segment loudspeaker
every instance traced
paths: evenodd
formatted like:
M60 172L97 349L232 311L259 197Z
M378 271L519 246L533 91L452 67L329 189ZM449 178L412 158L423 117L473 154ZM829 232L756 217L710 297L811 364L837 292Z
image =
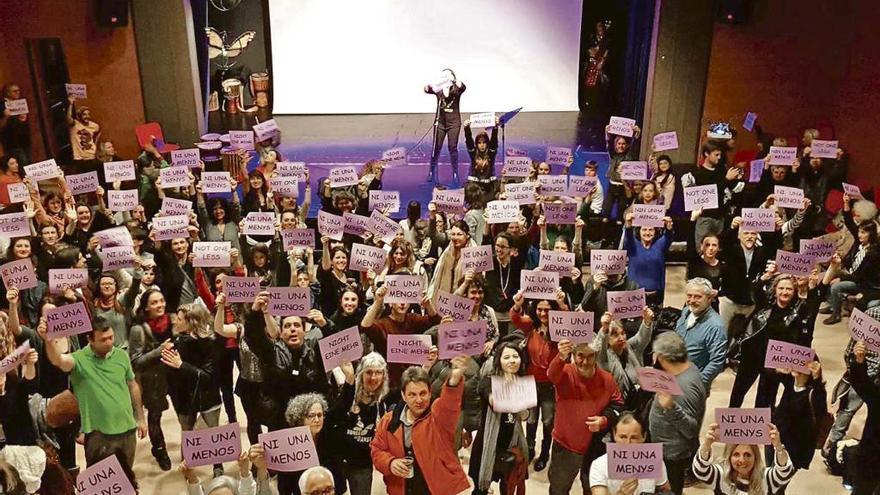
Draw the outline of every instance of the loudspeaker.
M717 20L722 23L731 24L741 24L748 21L750 17L752 9L752 0L719 0L717 4Z
M128 26L128 21L129 9L128 0L96 0L96 19L98 26L114 28Z

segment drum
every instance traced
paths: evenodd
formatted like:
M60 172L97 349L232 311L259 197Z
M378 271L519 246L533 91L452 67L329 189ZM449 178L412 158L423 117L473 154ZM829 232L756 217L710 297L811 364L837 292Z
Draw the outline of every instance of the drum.
M261 72L259 73L255 73L250 76L250 88L256 107L265 108L269 106L269 99L270 79L268 73Z
M237 79L227 79L222 82L222 86L225 97L225 104L224 108L227 113L237 113L243 108L241 91L242 83Z
M230 172L231 177L240 178L244 176L249 156L247 153L240 150L236 150L230 147L224 147L220 153L224 170Z

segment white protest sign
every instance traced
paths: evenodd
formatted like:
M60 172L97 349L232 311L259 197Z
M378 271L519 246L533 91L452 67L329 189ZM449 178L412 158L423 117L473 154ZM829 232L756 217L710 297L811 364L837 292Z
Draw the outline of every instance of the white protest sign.
M857 341L863 341L867 348L876 353L880 353L880 322L872 318L858 308L854 308L851 314L848 327L851 337Z
M523 183L508 183L504 185L504 188L507 200L516 202L520 205L527 205L536 204L537 201L535 183L525 182Z
M468 298L442 291L439 290L437 302L437 314L441 316L451 316L454 321L465 321L469 319L474 309L475 302Z
M315 248L315 231L311 228L297 228L295 229L282 229L281 232L284 250Z
M270 119L255 125L252 128L256 137L256 141L264 141L272 138L277 135L280 135L280 131L275 120L276 119Z
M490 271L494 269L492 246L488 245L482 245L480 246L470 246L462 248L460 260L462 271L472 270L476 273Z
M10 116L24 115L29 113L28 105L26 99L17 99L13 100L5 100L5 107L8 112Z
M156 240L160 241L165 240L169 240L177 238L189 238L188 228L189 224L189 217L186 215L175 215L173 216L157 216L153 218L152 227L156 234Z
M306 162L289 162L283 161L276 164L277 171L279 175L296 177L299 181L306 182Z
M54 159L45 160L24 166L25 173L27 177L34 181L41 181L60 177L62 172Z
M778 186L774 186L774 192L775 204L780 207L800 209L804 207L804 193L803 189L792 187L776 185Z
M665 227L665 223L666 209L664 205L633 204L633 225L637 227L646 227L661 228Z
M0 214L0 238L27 237L31 236L30 227L30 221L25 212L18 213Z
M104 173L105 181L109 183L120 181L135 180L136 176L134 164L134 160L124 160L122 161L114 161L104 163Z
M136 491L122 468L116 455L111 455L78 473L76 480L77 495L136 495Z
M387 334L387 357L388 363L397 363L419 365L427 363L429 356L429 352L432 344L430 335L403 335Z
M539 270L521 270L520 275L520 284L523 297L531 299L556 300L556 291L560 288L559 279L559 274L555 272L550 272Z
M811 151L810 156L817 158L822 158L837 159L837 150L839 147L839 140L823 140L813 139L810 147Z
M470 120L470 127L475 128L487 128L495 126L495 112L485 112L481 113L471 114L469 118Z
M401 166L407 164L407 158L406 149L403 147L397 147L387 150L385 150L382 155L382 160L385 161L388 166Z
M292 472L301 471L319 465L319 461L313 437L308 426L299 426L260 434L258 440L263 447L268 468L279 472Z
M200 167L200 151L196 147L191 149L184 149L172 150L171 153L172 165L174 166L192 168L196 168Z
M572 157L572 150L566 147L548 146L545 162L549 165L554 166L552 165L564 166L569 165Z
M231 243L227 241L215 242L197 242L193 243L192 251L193 257L193 267L220 267L225 268L230 266L230 255Z
M794 253L782 250L778 250L776 254L776 267L778 273L795 275L796 276L808 276L811 274L813 267L816 263L816 259L810 255L805 255L798 253Z
M208 172L206 171L201 174L201 184L202 192L206 194L211 193L227 193L231 191L231 178L230 173L226 171L216 172Z
M182 457L188 467L193 467L216 464L220 464L224 462L238 460L241 453L241 428L237 422L226 425L182 432L181 445Z
M537 392L534 376L529 375L523 376L516 376L512 379L507 379L506 377L493 374L491 377L491 392L493 400L493 410L498 413L519 413L537 405Z
M269 314L282 317L289 316L307 316L311 308L311 295L310 288L306 287L268 287L270 301L269 302Z
M683 189L684 197L685 211L693 211L699 209L705 210L718 208L719 202L717 185L712 184L707 185L687 187Z
M569 176L569 186L567 192L568 195L574 197L585 197L592 193L593 190L597 187L598 181L598 177L592 176Z
M330 170L330 177L331 187L335 188L353 186L358 183L359 179L356 169L351 166L343 166L341 167L335 167Z
M377 247L354 243L351 250L351 254L349 262L349 269L360 272L366 272L371 269L377 273L381 271L386 262L387 254L384 249Z
M621 274L625 272L627 263L627 252L624 250L597 250L593 249L590 254L590 262L591 272L595 275L596 272L602 272L607 275Z
M178 166L172 166L161 169L159 174L161 182L162 189L165 189L179 187L188 187L190 184L190 173L188 167Z
M281 197L298 198L299 182L299 178L292 176L288 176L278 175L269 179L269 186L271 191Z
M449 359L463 355L473 356L482 354L487 336L488 328L486 320L445 323L441 323L438 329L439 359Z
M566 339L576 344L581 343L591 343L595 337L594 330L594 312L567 311L551 310L549 313L549 334L552 341L557 342Z
M567 191L567 177L564 175L540 175L538 178L538 182L540 186L540 194L546 196L556 196L565 194Z
M140 204L137 190L133 189L134 190L111 190L107 191L108 207L111 211L117 212L132 211Z
M812 256L816 259L816 262L825 263L829 261L836 252L836 246L833 241L819 238L815 239L802 239L800 243L800 254Z
M773 165L792 166L797 159L797 147L789 147L771 146L768 154L769 164Z
M166 216L187 215L192 211L193 207L192 201L173 198L167 196L163 198L160 210L161 214Z
M488 203L485 210L488 224L508 223L518 221L520 214L520 206L517 201L505 200L495 200Z
M325 370L331 370L336 367L345 362L352 362L360 359L363 355L363 347L359 332L359 328L355 326L335 333L318 341L319 347Z
M655 152L665 151L678 149L679 145L676 131L672 131L668 132L660 133L654 136L653 141L653 148Z
M862 196L860 187L849 183L843 182L842 185L845 194L849 196L852 199L860 199L864 196Z
M575 253L571 252L562 252L551 250L544 250L540 250L538 267L544 271L559 273L561 277L571 277L571 271L574 267L575 263Z
M621 161L619 165L619 173L622 180L648 180L648 162L644 161Z
M384 302L389 304L398 303L420 303L423 297L424 290L422 277L415 275L387 275L385 278L385 284L387 291Z
M640 317L646 306L645 293L644 288L630 291L611 291L607 292L607 300L608 310L615 319L619 319Z
M742 208L742 222L740 226L740 231L761 232L774 232L776 229L776 213L774 209L756 208Z
M259 235L272 236L275 232L275 214L272 212L249 212L245 218L243 228L241 233L247 235Z
M87 88L86 84L80 84L66 83L65 86L66 93L69 97L73 97L77 99L87 99Z
M229 133L231 147L236 150L255 150L254 139L254 135L253 131L230 130Z
M510 156L505 157L504 166L501 174L506 177L529 177L532 170L532 161L530 157Z
M608 133L628 137L632 137L634 134L634 127L636 123L635 119L623 118L625 117L611 116L609 122L609 126Z
M30 199L30 193L28 189L26 184L22 183L7 183L7 189L9 200L11 204L21 203Z
M370 190L369 193L369 210L378 210L386 214L393 213L398 213L400 210L400 195L399 191Z
M72 195L77 195L96 191L99 186L97 171L85 172L87 173L69 175L65 176L65 180Z

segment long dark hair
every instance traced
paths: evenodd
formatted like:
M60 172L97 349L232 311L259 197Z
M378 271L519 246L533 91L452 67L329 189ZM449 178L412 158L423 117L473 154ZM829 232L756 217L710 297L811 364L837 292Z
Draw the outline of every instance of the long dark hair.
M415 200L413 200L408 203L406 217L408 221L410 229L414 228L416 222L420 219L421 215L421 203Z
M157 289L147 289L141 296L138 307L135 312L135 323L145 324L148 320L147 315L147 310L150 298L153 294L158 293L165 297L161 290ZM166 305L166 315L168 314Z
M501 365L501 357L505 349L512 349L517 352L520 358L520 365L516 376L525 376L527 371L526 360L524 349L517 345L511 341L505 341L498 344L493 351L492 375L503 375L503 371Z
M228 202L222 198L211 198L207 203L207 212L211 222L215 225L218 225L218 220L213 216L213 211L218 205L224 212L224 223L235 223L237 219L232 218L231 213L231 209Z
M858 224L858 229L867 232L869 237L868 243L871 248L877 248L880 237L878 235L877 224L872 220L864 220Z
M531 319L534 328L536 329L540 328L541 324L540 320L537 314L537 307L539 303L544 302L549 302L551 310L560 310L560 306L556 300L534 300L529 303L527 309L527 313Z

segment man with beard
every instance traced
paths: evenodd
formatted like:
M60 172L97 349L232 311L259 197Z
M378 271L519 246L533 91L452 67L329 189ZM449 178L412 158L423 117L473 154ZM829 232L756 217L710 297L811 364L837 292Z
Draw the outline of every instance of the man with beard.
M715 377L723 371L727 352L727 340L726 331L720 316L711 307L713 292L712 284L706 279L697 277L689 280L686 286L686 304L677 323L675 330L684 340L689 358L700 371L702 379L707 391L711 389L711 384Z
M745 318L749 317L755 309L755 301L753 297L752 283L766 268L767 259L764 249L756 244L758 236L757 232L738 229L742 219L738 217L733 220L727 235L722 236L721 245L734 247L722 249L718 257L723 261L721 277L721 284L719 296L719 313L725 328L729 328L731 321L735 315L741 315ZM733 238L733 232L738 232L738 244Z
M596 351L587 343L572 344L568 339L562 339L558 345L559 352L548 367L548 376L555 386L556 403L551 460L549 472L550 495L568 494L577 475L581 472L581 482L584 493L590 493L589 476L591 462L605 452L600 435L593 435L604 430L616 419L624 404L613 376L596 365Z

